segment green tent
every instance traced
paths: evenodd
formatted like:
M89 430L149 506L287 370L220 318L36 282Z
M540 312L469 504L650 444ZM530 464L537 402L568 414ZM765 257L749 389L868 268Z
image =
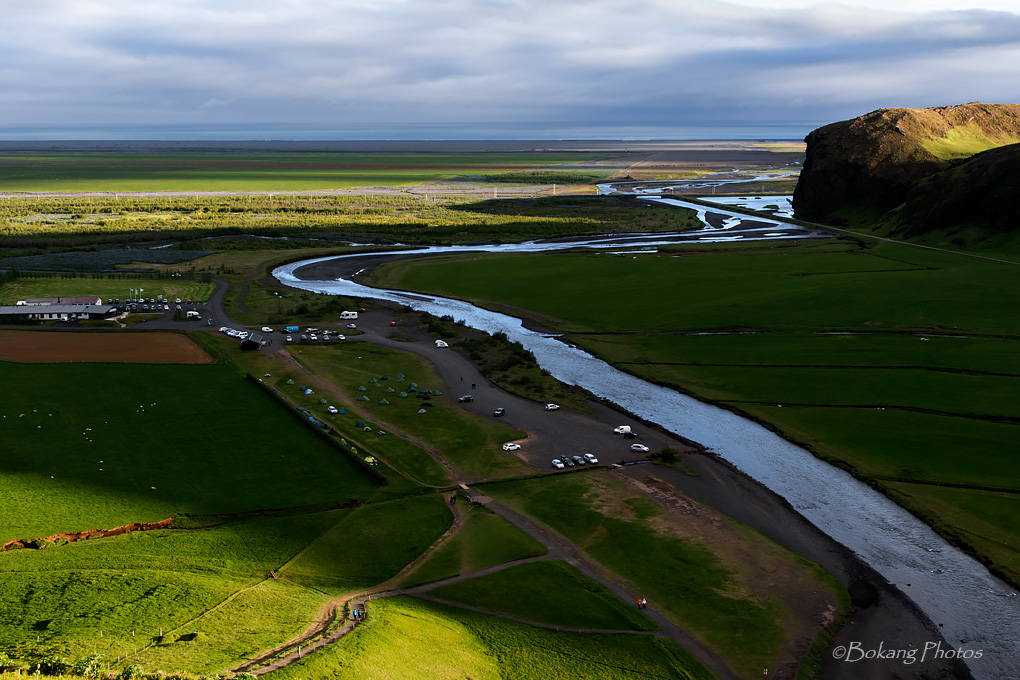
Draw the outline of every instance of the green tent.
M384 399L379 400L378 404L383 405L389 405L390 403L389 401L384 398Z
M392 387L388 387L383 391L386 393L394 393L395 391Z
M359 385L357 388L358 391L367 391L367 388L363 385Z
M318 400L318 404L322 405L326 405L328 403L326 399L325 398L321 398Z
M405 398L408 396L407 392L402 391L400 392L399 392L397 396L401 398Z
M287 385L294 385L295 383L293 379L288 379L286 382Z
M369 401L369 398L365 395L360 395L357 400L360 401Z

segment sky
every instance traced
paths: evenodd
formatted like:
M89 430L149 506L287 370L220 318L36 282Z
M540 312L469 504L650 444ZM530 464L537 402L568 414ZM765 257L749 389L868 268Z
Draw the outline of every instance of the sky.
M290 125L681 126L780 123L819 125L886 107L926 107L972 102L1020 102L1020 0L731 0L68 0L0 0L0 130L25 127Z

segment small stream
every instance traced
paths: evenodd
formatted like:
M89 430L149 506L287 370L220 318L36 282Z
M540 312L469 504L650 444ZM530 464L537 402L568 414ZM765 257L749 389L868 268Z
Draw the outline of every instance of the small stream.
M620 371L598 359L551 336L526 329L519 319L487 310L459 300L373 288L347 280L303 280L294 273L306 265L339 258L329 257L289 264L275 269L272 274L285 285L316 292L390 301L439 316L448 316L487 333L502 332L534 353L540 366L565 383L578 385L636 415L705 446L783 498L823 532L851 550L917 604L941 630L949 644L928 651L930 663L936 654L961 655L977 679L1020 678L1020 596L976 561L947 543L925 524L875 490L752 421ZM404 251L400 255L482 251L493 252L537 252L583 247L615 251L696 240L779 239L829 236L767 218L754 218L720 209L718 217L706 216L706 229L676 234L634 234L501 245L433 247ZM919 645L918 664L927 641L889 641L885 647ZM704 214L704 206L690 205Z

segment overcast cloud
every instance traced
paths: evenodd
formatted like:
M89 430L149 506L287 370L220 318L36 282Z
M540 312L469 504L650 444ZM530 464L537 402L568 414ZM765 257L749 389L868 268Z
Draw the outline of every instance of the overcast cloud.
M524 123L615 125L686 125L703 123L824 122L852 117L885 106L932 106L976 101L1020 102L1020 11L1015 0L849 0L840 3L793 0L736 0L729 2L670 0L73 0L0 0L0 128L39 126L277 123L359 124Z

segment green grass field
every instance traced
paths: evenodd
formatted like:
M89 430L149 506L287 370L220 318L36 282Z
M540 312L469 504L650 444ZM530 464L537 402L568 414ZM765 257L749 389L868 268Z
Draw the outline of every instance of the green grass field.
M571 340L629 372L730 407L768 423L799 443L875 482L946 535L967 545L1012 582L1020 582L1020 552L1016 548L1016 525L1002 509L1020 501L1020 459L1014 453L1020 432L1020 354L1016 350L1020 337L1020 267L895 244L869 246L843 242L683 253L680 257L615 258L607 255L519 255L496 267L492 257L468 257L431 262L407 262L376 272L378 282L518 308L544 323L571 333ZM941 484L960 487L951 494L937 496L922 486ZM684 335L686 331L711 332L744 331L740 334Z
M444 579L484 569L512 561L546 554L546 548L503 518L485 511L472 509L470 505L464 512L469 513L468 520L458 533L449 538L416 569L402 580L401 587L410 587Z
M658 626L642 614L631 604L625 603L601 585L583 575L570 565L560 560L543 560L519 565L457 583L439 587L429 591L428 595L448 601L467 605L543 624L582 629L627 630L658 630Z
M367 621L345 640L274 674L285 680L315 680L333 678L340 680L460 680L469 677L475 680L624 680L662 678L681 680L707 680L713 676L677 644L655 637L619 634L585 634L551 631L407 597L399 597L371 602Z
M120 299L123 304L127 299L142 297L155 299L159 294L170 300L177 299L199 301L207 301L215 288L214 284L185 279L115 278L79 277L62 278L23 278L0 285L0 304L11 305L20 300L39 297L72 297L97 296L103 299ZM132 293L133 289L141 289L142 293Z
M333 189L373 186L401 186L465 175L479 177L486 175L597 159L589 154L382 154L309 153L295 154L0 154L0 181L9 191L62 192L95 191L268 191Z
M99 651L111 662L202 673L220 672L304 630L331 596L384 582L417 557L448 528L452 516L442 496L417 493L415 486L382 487L344 454L298 424L285 408L224 365L172 366L85 364L3 364L4 378L20 388L0 395L0 436L6 447L0 466L0 542L53 538L41 548L0 551L0 648L23 662L52 655L74 658ZM167 519L176 518L170 528L67 542L61 534ZM401 488L416 495L395 498Z
M376 483L340 452L306 430L294 427L292 416L224 366L77 364L2 364L5 381L20 388L0 393L0 436L9 450L0 463L3 492L8 501L0 510L0 540L43 537L54 533L114 527L133 522L150 522L186 514L232 513L369 499L376 491ZM89 504L76 501L89 496Z
M342 416L326 416L326 420L347 436L364 438L366 434L353 427L358 420L374 423L374 429L398 429L439 452L463 473L472 477L498 477L525 471L526 467L519 458L501 449L501 443L522 437L522 433L497 421L473 415L455 407L455 395L441 394L430 399L436 405L419 415L421 400L408 391L414 382L419 390L437 389L441 382L427 362L416 355L374 346L370 352L360 345L336 343L328 346L302 346L299 352L291 348L292 355L318 375L343 376L344 399L340 404L350 412ZM297 393L300 384L288 387L282 374L276 382L276 387L289 395ZM416 468L421 465L401 456L392 462L395 466ZM377 453L387 461L387 454L381 449ZM363 395L368 400L358 401ZM384 400L390 404L380 404Z
M798 634L813 640L818 631L804 632L804 624L788 614L803 593L790 590L776 592L756 580L748 565L724 556L734 549L756 555L753 570L763 569L802 584L812 584L810 590L821 588L839 598L840 586L821 570L777 548L749 530L732 523L714 529L718 537L710 540L675 535L655 519L663 510L648 499L632 497L630 518L615 510L606 500L618 484L609 471L582 475L557 476L487 484L482 487L487 494L543 522L582 547L597 562L626 581L668 615L719 654L738 675L754 678L761 668L773 666L783 646ZM550 614L539 605L541 615Z

